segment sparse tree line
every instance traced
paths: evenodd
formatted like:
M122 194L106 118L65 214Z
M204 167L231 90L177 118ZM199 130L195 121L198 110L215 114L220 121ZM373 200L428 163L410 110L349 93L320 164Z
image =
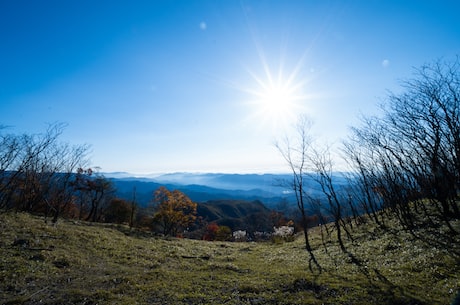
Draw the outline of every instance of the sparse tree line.
M7 128L3 128L0 138L0 208L4 210L12 209L48 215L52 215L55 222L58 216L69 216L75 213L74 206L70 204L73 196L71 190L74 177L73 173L86 165L88 147L84 145L80 146L73 146L57 141L64 127L61 123L50 126L44 134L30 135L18 135L5 133Z
M380 225L385 227L385 212L395 216L401 225L416 237L425 239L430 237L418 235L418 229L423 227L435 230L442 224L449 228L447 233L436 232L435 239L428 242L449 248L459 235L458 229L453 228L452 223L460 219L459 201L460 191L460 63L458 58L453 62L439 62L421 67L416 72L416 77L403 84L403 94L389 94L386 101L382 106L382 117L372 117L364 119L362 127L353 129L352 134L344 149L356 174L356 185L359 201L364 210ZM376 214L377 208L384 208L384 213Z
M352 128L350 137L342 143L341 153L350 168L347 172L348 186L339 188L335 180L344 176L335 171L330 148L319 148L310 136L311 121L305 117L301 117L294 128L295 134L277 142L276 146L290 167L294 179L289 183L296 195L298 208L302 217L305 237L305 245L310 254L310 269L314 265L321 269L309 244L308 229L308 216L315 212L322 224L329 222L333 225L324 227L330 237L332 229L343 252L347 252L343 239L353 240L352 228L364 221L373 221L383 229L391 229L386 224L388 216L398 219L399 223L414 236L437 246L442 246L456 256L460 256L449 246L458 241L459 232L452 224L460 219L459 203L460 187L460 63L458 58L452 62L438 62L418 68L414 78L403 83L403 92L399 94L390 93L381 105L381 116L363 117L361 126ZM314 179L322 192L322 196L312 196L304 183L307 177ZM421 227L434 233L430 238L418 232ZM437 230L442 224L448 228L448 233ZM363 218L366 213L369 217Z
M110 181L106 179L88 166L89 162L88 155L89 145L77 145L73 146L63 142L59 138L66 126L62 124L51 124L44 133L31 135L19 135L7 133L7 128L0 129L0 211L24 211L45 216L46 221L49 216L54 224L60 217L73 218L91 221L100 221L105 218L115 217L111 211L118 203L114 197L114 189Z
M132 199L128 200L116 197L116 189L111 181L89 166L89 145L72 146L59 140L65 128L65 124L52 124L44 133L31 135L20 135L9 133L6 127L0 128L0 211L22 211L45 216L45 221L57 222L60 217L96 222L103 222L123 224L155 232L167 236L187 237L211 240L233 240L232 231L229 226L209 223L197 216L197 204L179 190L169 190L162 186L153 192L151 206L141 208L136 202L136 192L134 188ZM258 220L254 220L255 228Z

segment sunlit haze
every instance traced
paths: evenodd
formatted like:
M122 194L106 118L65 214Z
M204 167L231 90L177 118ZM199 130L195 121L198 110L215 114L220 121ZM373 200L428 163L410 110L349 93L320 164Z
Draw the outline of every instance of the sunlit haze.
M413 76L414 68L441 59L451 59L460 54L460 3L455 1L136 1L0 1L0 123L13 133L42 133L49 123L60 122L68 124L61 139L72 144L91 144L91 163L105 172L122 171L140 174L170 172L270 173L289 171L273 144L275 139L286 134L299 114L307 114L314 122L312 134L320 142L338 143L347 136L349 127L358 124L360 115L378 114L378 105L389 91L400 91L400 81Z

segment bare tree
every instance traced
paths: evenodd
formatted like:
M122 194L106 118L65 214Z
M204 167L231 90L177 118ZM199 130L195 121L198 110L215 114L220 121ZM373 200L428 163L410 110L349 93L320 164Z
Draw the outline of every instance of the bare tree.
M49 190L44 199L46 203L46 217L49 211L53 213L53 223L57 223L56 222L61 213L65 213L65 216L70 216L75 217L77 213L73 198L74 194L72 184L76 177L76 173L78 169L88 165L89 161L87 157L87 153L89 148L87 145L78 145L72 146L66 143L59 143L53 146L48 159L51 175L49 182Z
M367 117L363 119L361 127L352 129L352 135L347 143L346 148L350 162L357 171L366 204L367 211L373 216L376 222L380 220L374 210L380 206L397 216L402 225L413 232L422 226L430 225L435 226L442 222L450 229L450 233L444 236L448 242L452 236L458 236L458 232L452 225L452 221L460 218L459 204L460 182L460 62L458 57L454 62L438 62L423 66L415 71L415 77L403 83L403 93L390 93L381 105L383 115L376 117Z
M70 209L73 195L70 185L71 181L75 176L76 169L88 163L87 154L89 147L85 145L72 146L66 143L60 142L59 138L65 128L65 124L56 123L49 126L44 134L1 135L0 162L0 208L22 210L37 213L44 213L46 217L50 211L54 214L53 221L56 222L59 215L64 211Z
M21 151L21 143L20 138L12 134L1 134L0 137L0 209L7 209L11 208L11 198L13 195L13 183L18 175L14 170L19 162Z
M371 152L365 147L363 152L363 147L352 141L344 142L343 151L350 166L351 171L350 172L349 184L351 195L356 206L372 220L378 225L383 227L385 226L384 219L379 212L383 206L382 199L379 195L376 176L377 176L375 171L377 168L372 162L368 164L368 161L373 161L372 156L365 156L366 153Z
M348 202L347 195L344 195L342 191L337 190L337 185L334 181L333 164L329 148L328 146L323 150L315 149L312 153L310 158L314 174L313 175L314 180L318 183L325 197L327 204L327 211L333 218L339 244L342 251L347 252L346 248L343 242L342 228L351 240L352 238L344 220L344 216L351 216L346 214L346 203Z
M312 140L310 135L310 131L312 123L306 116L300 116L295 128L295 135L291 138L287 136L284 138L283 142L275 142L275 146L285 160L290 169L293 176L290 185L295 194L297 206L301 217L306 249L310 256L309 267L312 272L314 263L321 273L321 267L314 255L313 250L310 244L308 232L308 221L307 204L308 202L307 193L305 189L305 180L308 170L309 155L311 148Z
M14 162L9 164L10 167L6 176L9 181L7 182L6 197L8 201L7 205L18 210L33 211L37 212L42 210L43 196L48 191L49 183L45 183L50 179L51 175L47 156L51 147L55 144L62 131L64 126L61 124L50 125L44 134L13 136L16 138L15 142L18 146L18 152L15 157Z
M130 216L129 225L131 229L134 225L134 222L135 218L134 218L137 208L136 198L137 190L136 192L136 188L134 185L133 190L133 197L131 201L130 208Z
M108 204L113 197L114 190L113 183L102 175L95 172L90 168L86 169L78 168L75 180L72 184L80 202L79 205L79 219L83 218L87 221L91 221L95 222L101 220L105 206L103 204Z

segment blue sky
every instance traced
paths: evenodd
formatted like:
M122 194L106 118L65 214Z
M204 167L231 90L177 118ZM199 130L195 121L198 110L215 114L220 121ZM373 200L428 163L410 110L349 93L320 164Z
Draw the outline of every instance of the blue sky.
M299 113L307 114L314 122L312 133L320 142L339 143L348 133L348 127L357 125L359 114L377 114L377 105L389 89L398 92L400 81L413 75L413 68L440 59L451 59L460 54L460 4L455 1L330 1L326 0L282 1L58 1L0 1L0 124L10 126L7 131L19 133L36 133L44 131L48 123L61 122L68 124L61 139L74 144L90 143L92 165L101 167L102 172L125 171L134 173L185 172L204 172L259 173L288 171L273 144L274 139L288 133L290 124Z

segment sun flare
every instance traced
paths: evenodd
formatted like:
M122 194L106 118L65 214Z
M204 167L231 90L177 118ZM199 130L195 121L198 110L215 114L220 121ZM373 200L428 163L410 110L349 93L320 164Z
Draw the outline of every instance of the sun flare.
M284 86L279 85L275 85L264 89L264 91L260 92L260 100L257 102L260 103L261 111L266 116L270 118L274 118L283 117L290 114L292 110L294 98L292 90L290 90Z
M265 63L264 68L265 74L263 78L253 73L249 73L255 82L256 87L253 89L245 90L251 95L251 99L249 103L254 109L250 120L255 120L261 126L269 126L274 130L285 128L290 124L295 121L297 117L300 113L305 112L305 102L308 96L303 92L306 82L297 80L297 74L298 70L296 69L286 77L283 74L282 68L278 69L276 77Z

